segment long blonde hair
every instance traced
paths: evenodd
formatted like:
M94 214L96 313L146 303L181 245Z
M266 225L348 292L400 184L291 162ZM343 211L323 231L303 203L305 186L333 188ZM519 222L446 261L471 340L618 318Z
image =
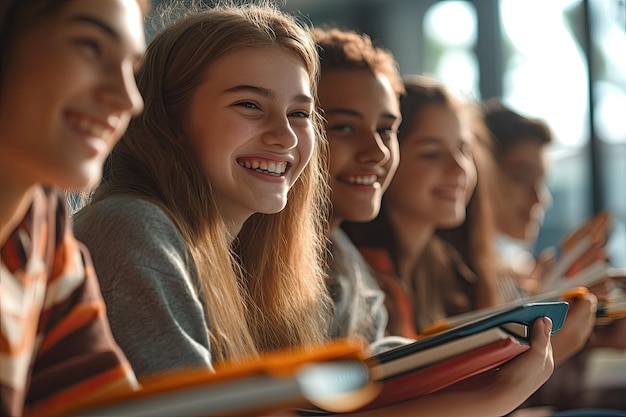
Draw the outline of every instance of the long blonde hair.
M215 197L182 129L193 92L202 81L207 68L221 58L241 48L275 46L294 54L302 60L309 74L312 91L316 91L318 72L318 56L309 30L268 3L252 5L222 5L190 14L162 31L147 48L146 60L136 78L146 104L143 114L131 122L128 131L113 151L105 171L105 180L93 195L94 201L116 194L131 195L150 200L161 206L176 224L190 252L206 302L206 312L210 321L210 338L216 360L241 358L276 348L306 346L323 341L326 337L330 301L324 285L325 268L323 261L325 217L328 204L328 192L324 173L326 148L320 117L315 111L312 118L316 133L315 150L312 159L290 191L286 208L277 214L255 214L245 222L233 248L224 223L215 205Z

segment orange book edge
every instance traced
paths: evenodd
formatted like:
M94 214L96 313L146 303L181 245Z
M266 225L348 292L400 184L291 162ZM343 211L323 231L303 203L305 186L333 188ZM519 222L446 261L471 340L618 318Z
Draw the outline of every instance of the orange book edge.
M232 382L249 377L263 377L288 378L305 366L320 363L344 361L355 361L364 363L367 356L367 346L362 342L355 339L341 339L306 349L287 349L263 354L258 357L247 359L241 362L227 363L216 367L214 372L208 369L189 369L172 371L144 378L139 381L141 386L139 390L113 394L109 396L104 396L86 405L76 408L69 406L58 415L66 416L76 415L149 398L157 398L161 395L171 394L184 391L191 388L212 387L222 383ZM355 409L370 401L378 392L375 384L369 384L355 391L354 398L350 399L356 402ZM265 410L256 410L251 413L245 412L232 415L252 415Z

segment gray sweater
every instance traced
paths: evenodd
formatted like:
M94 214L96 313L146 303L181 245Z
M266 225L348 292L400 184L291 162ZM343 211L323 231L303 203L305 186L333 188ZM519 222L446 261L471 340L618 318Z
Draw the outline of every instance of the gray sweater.
M129 360L138 377L169 370L192 367L212 367L208 334L209 328L203 305L202 294L198 294L194 284L197 280L195 269L182 238L174 224L162 209L148 201L127 197L114 197L89 206L75 215L75 234L89 249L97 273L114 337Z

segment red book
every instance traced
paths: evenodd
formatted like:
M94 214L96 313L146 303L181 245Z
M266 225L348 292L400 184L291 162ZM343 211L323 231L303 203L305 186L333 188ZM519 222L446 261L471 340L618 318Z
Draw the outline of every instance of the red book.
M381 384L381 391L375 399L363 408L370 409L414 398L441 390L472 377L494 369L529 349L529 341L530 329L534 320L546 316L552 319L554 331L558 330L563 324L569 305L564 302L545 302L511 306L508 310L500 311L414 342L382 353L370 358L372 378Z
M382 380L382 390L376 398L363 409L371 409L407 400L438 391L466 379L497 367L507 362L530 348L528 344L511 335L503 339L498 340L486 345L458 355L433 365L420 368L401 375Z

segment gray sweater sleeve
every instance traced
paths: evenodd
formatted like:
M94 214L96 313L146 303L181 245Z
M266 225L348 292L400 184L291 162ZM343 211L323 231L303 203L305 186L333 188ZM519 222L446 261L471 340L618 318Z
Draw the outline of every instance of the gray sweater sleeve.
M208 333L209 329L201 294L197 294L195 268L175 225L159 207L146 201L124 197L108 198L84 209L75 215L75 235L89 248L99 280L113 334L139 377L164 371L192 367L212 367Z

